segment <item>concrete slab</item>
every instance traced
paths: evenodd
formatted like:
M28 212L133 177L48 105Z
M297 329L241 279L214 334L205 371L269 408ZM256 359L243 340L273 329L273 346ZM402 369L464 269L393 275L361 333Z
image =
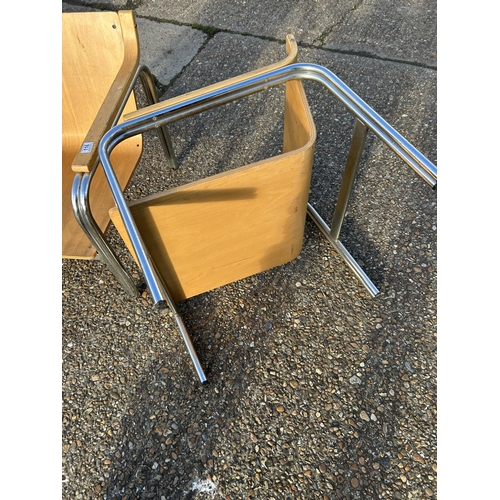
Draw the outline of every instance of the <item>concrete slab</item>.
M85 6L94 7L100 10L125 10L129 9L127 0L105 0L104 2L99 0L84 0ZM103 8L104 5L107 8Z
M369 53L381 57L400 60L411 61L433 67L437 66L437 0L411 0L395 4L391 2L381 2L377 0L365 0L355 7L349 14L343 22L333 26L330 32L324 39L324 47L339 50Z
M99 11L99 9L94 8L85 6L75 5L62 2L62 11L63 13L68 12L82 12Z
M287 33L293 33L300 42L318 43L324 32L329 30L331 26L340 22L346 17L356 2L352 0L331 0L327 2L312 2L308 0L272 0L264 2L253 0L222 0L215 2L204 0L171 0L167 2L159 2L155 0L143 0L137 10L138 15L151 16L163 19L173 19L185 23L202 25L230 31L280 39L284 39Z
M436 66L436 0L408 0L397 4L375 0L332 0L319 2L283 0L261 2L254 0L222 0L215 3L204 0L172 0L168 2L159 2L155 0L144 0L137 9L137 14L188 23L259 36L283 39L287 33L293 33L299 41L320 47L367 53L384 58L413 61L431 66Z
M302 253L294 262L179 303L179 309L211 383L200 388L174 321L167 311L154 311L148 293L137 299L128 298L101 261L63 261L63 375L63 498L145 497L172 500L199 496L195 486L205 477L217 498L391 498L434 498L436 494L436 264L437 194L370 133L340 239L382 292L372 301L308 217ZM272 31L285 33L300 25L312 27L307 35L317 46L300 46L298 59L328 67L431 160L436 162L436 70L429 68L425 24L399 26L404 41L392 48L389 32L368 31L364 39L346 30L358 4L359 21L367 31L371 21L385 27L391 11L369 2L303 2L271 1L263 5L222 0L211 4L202 1L144 0L136 12L144 28L161 24L192 24L213 12L218 25L234 26L212 37L170 84L162 98L177 95L274 62L284 56L284 44L266 38ZM168 125L180 168L168 170L157 135L145 133L143 157L126 194L135 199L277 153L282 147L283 91L271 89ZM354 119L318 82L304 83L317 129L317 138L310 201L326 221L331 221ZM109 232L110 243L136 281L142 276L114 229ZM337 24L326 15L302 20L299 13L322 11L320 6L348 6ZM261 26L251 37L235 33L237 26ZM417 5L406 0L398 0L398 6ZM289 16L290 25L276 24ZM401 464L408 471L403 482Z
M141 50L141 62L145 64L162 85L167 85L192 59L198 52L203 45L207 37L202 31L183 26L166 23L161 23L138 17L137 21Z

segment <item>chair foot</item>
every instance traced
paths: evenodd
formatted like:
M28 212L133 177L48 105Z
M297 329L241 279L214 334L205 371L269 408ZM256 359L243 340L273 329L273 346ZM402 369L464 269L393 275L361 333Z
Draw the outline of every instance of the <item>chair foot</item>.
M203 385L209 383L202 368L195 350L186 328L182 319L178 312L174 312L174 317L178 327L180 331L186 346L195 370L201 384Z

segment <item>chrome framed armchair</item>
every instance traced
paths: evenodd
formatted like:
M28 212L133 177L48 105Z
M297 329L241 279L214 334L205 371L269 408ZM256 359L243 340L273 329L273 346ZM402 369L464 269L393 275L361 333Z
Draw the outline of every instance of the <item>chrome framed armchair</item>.
M73 207L78 220L99 252L99 245L112 254L101 233L91 230L94 209L89 201L88 178L100 164L115 205L107 212L142 271L155 307L170 307L183 338L200 382L205 383L207 379L176 305L179 301L292 260L300 253L306 215L309 215L373 298L379 291L341 242L339 236L367 135L370 131L392 150L431 187L437 186L437 168L328 69L314 64L296 63L297 45L293 35L287 35L288 57L276 64L137 110L125 110L120 121L116 118L122 111L122 107L98 140L84 140L98 145L88 151L81 149L73 163L73 170L80 172L73 184ZM119 160L113 155L129 141L137 141L148 130L160 130L166 156L172 167L177 163L165 128L170 123L278 85L286 86L283 150L279 155L128 203L123 194L125 187L119 175ZM315 127L302 84L302 80L311 80L321 84L355 116L355 124L337 201L330 227L319 215L308 201L309 188L316 137ZM123 273L114 257L106 257L117 278ZM121 277L121 281L134 293L134 285L128 277ZM151 101L158 99L150 89ZM151 88L147 77L145 88Z

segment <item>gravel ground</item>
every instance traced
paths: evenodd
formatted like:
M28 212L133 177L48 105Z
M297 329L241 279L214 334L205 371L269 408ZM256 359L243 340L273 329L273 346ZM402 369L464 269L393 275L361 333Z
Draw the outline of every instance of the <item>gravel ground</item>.
M370 136L342 234L342 241L382 292L371 300L313 223L307 219L302 253L293 262L220 288L178 304L210 382L200 387L169 311L155 311L147 291L137 300L127 296L101 262L62 260L62 390L63 499L335 499L436 499L437 484L436 349L436 194L379 141ZM278 153L281 146L283 91L275 89L170 125L170 130L180 166L176 172L167 170L157 137L146 134L142 160L126 194L132 199ZM436 159L436 71L412 65L304 47L299 49L300 59L329 67L435 163ZM316 84L307 81L305 85L318 133L310 201L327 221L331 218L354 120ZM282 43L229 33L216 33L167 91L166 98L282 58ZM142 277L113 227L109 238L139 285ZM244 46L246 59L236 62L233 55Z

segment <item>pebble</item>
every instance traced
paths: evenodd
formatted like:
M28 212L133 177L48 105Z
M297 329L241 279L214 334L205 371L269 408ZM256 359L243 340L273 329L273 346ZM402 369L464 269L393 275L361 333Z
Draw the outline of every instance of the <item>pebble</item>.
M358 376L354 375L349 380L350 383L354 385L357 384L361 384L362 382L362 381Z
M425 460L420 454L416 453L413 456L413 460L418 462L422 464L425 464Z
M367 413L363 410L362 412L361 410L360 417L361 419L366 421L369 422L370 420L370 418Z
M412 373L414 373L414 369L412 367L411 363L408 361L406 361L405 364L406 368Z

